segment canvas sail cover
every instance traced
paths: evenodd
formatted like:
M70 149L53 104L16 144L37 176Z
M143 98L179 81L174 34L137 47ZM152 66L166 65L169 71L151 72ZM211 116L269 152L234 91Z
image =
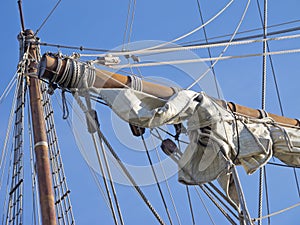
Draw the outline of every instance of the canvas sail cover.
M148 94L130 89L101 89L98 93L108 104L116 114L124 120L136 126L152 128L166 124L176 124L187 120L187 130L190 142L184 152L179 162L179 181L188 184L202 184L217 179L230 198L237 204L237 198L230 174L230 168L232 164L241 164L248 174L255 172L259 168L267 163L273 155L286 164L294 166L300 166L300 130L292 128L284 128L275 124L271 118L253 119L235 115L225 107L220 105L213 99L209 97L203 92L199 93L188 90L182 90L177 92L168 100L164 100Z

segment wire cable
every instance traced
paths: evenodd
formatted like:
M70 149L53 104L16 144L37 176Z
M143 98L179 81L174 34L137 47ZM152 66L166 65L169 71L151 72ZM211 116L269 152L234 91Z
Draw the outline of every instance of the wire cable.
M50 17L54 12L61 2L63 0L58 0L58 1L48 15L44 20L42 23L35 32L35 36L36 36L46 23Z

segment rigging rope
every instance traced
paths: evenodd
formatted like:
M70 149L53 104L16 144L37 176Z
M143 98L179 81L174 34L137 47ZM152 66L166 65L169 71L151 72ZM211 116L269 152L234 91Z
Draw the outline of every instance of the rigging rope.
M193 210L191 199L188 185L186 185L186 191L188 199L189 204L190 212L192 219L192 224L195 225L196 224Z
M214 62L210 61L210 65L212 69L212 73L214 78L214 84L217 91L217 95L219 99L221 99L219 87L217 81L216 75L214 67L212 67L213 63ZM197 4L200 17L202 25L204 22L204 21L201 8L200 5L200 0L197 0ZM206 30L206 27L203 27L203 32L205 39L205 44L208 44L208 38ZM207 48L209 58L213 57L212 56L210 48Z
M63 0L58 0L58 1L48 15L44 20L37 30L35 31L35 35L36 37L38 33L42 28L50 17L54 12L58 6L61 2Z
M161 225L166 225L158 213L154 208L147 198L134 179L129 172L126 167L121 160L115 151L106 138L98 126L97 132L99 139L102 139L104 143L107 147L110 152L115 159L118 164L122 170L124 174L131 183L139 195L150 210ZM84 112L88 110L79 97L77 91L75 94L74 92L74 97L80 107Z
M185 60L178 60L166 61L150 63L131 64L127 64L118 66L112 66L113 69L117 69L131 67L139 67L158 66L166 65L183 64L191 63L204 62L214 60L222 60L239 59L243 58L256 57L263 56L264 54L264 53L255 53L253 54L238 55L226 56L222 56L210 58L195 59ZM296 49L294 49L278 51L268 52L265 55L274 55L289 54L300 53L300 48Z
M44 112L46 125L47 142L48 142L50 158L52 174L52 178L54 187L55 199L55 206L59 223L62 224L66 224L71 225L75 224L75 220L73 214L70 197L70 191L67 185L66 177L64 171L62 159L60 153L60 147L59 147L57 135L55 127L54 116L54 112L52 106L51 100L47 92L47 88L45 83L41 83L41 87L43 102L42 100Z
M166 201L163 195L163 193L160 184L158 180L157 175L154 169L152 160L150 156L148 148L146 142L144 138L144 135L141 135L141 137L144 147L146 151L146 153L149 163L151 167L152 172L155 179L156 184L159 191L160 195L161 198L166 212L170 223L171 225L173 224L170 213L168 209Z
M228 48L229 47L229 43L231 43L233 40L241 25L248 10L250 4L250 0L248 0L245 8L241 18L231 38L229 42L225 47L222 51L219 56L219 58L222 57ZM219 60L215 60L215 62L203 73L190 85L187 88L188 91L190 89L199 82L202 78L206 76L206 75L210 70L210 69L214 67Z
M218 13L211 18L204 24L199 26L193 30L183 35L168 42L154 46L148 48L132 51L130 51L130 55L132 55L139 54L139 53L153 49L161 48L162 47L176 42L182 39L191 35L210 23L223 13L233 2L235 0L230 0ZM125 52L121 53L124 54L124 53Z
M24 168L23 164L24 148L24 118L25 96L25 91L26 89L24 83L24 77L20 75L18 80L19 86L18 84L17 102L15 110L14 136L13 149L14 153L13 160L13 168L11 180L11 186L9 194L9 200L6 219L6 224L13 224L17 225L19 224L23 224L23 196L24 174L23 170Z
M187 46L173 47L164 48L152 49L139 53L139 54L143 55L148 55L152 54L169 52L178 51L194 50L199 49L205 49L210 48L221 47L229 45L229 46L242 45L257 43L263 42L266 41L278 41L291 39L300 38L300 34L297 34L293 35L287 35L278 37L268 38L268 37L260 39L248 39L244 40L244 38L240 38L243 40L235 39L230 42L230 40L223 41L211 43L207 43L194 45ZM130 52L110 52L115 56L124 56L130 54L131 54L135 51L139 51L138 50L134 50ZM107 54L80 54L81 57L101 56L105 56Z
M170 197L173 208L174 209L178 224L181 225L181 221L179 216L178 211L176 207L176 205L173 197L171 191L168 180L167 179L166 173L164 167L163 167L161 158L159 154L158 148L156 146L155 151L156 149L156 155L159 162L159 164L163 174L164 180L165 185L166 185L169 196ZM152 142L154 143L154 138L153 140L154 135L153 135L150 130Z
M287 207L283 209L272 213L258 218L253 218L254 221L260 221L267 218L277 215L292 209L296 207L300 206L300 202L298 203L297 203L289 207Z
M16 72L8 84L0 97L0 104L2 103L9 94L13 87L17 81L17 74Z
M263 37L265 41L263 43L263 57L262 86L262 90L261 94L262 94L261 104L261 108L263 111L265 110L266 94L267 71L267 54L266 56L267 48L267 43L266 39L267 31L267 0L264 0L264 9L263 28ZM262 215L263 207L263 200L264 182L265 172L265 168L264 166L260 168L259 173L259 190L258 211L258 215L259 219ZM261 225L261 221L258 221L258 225Z

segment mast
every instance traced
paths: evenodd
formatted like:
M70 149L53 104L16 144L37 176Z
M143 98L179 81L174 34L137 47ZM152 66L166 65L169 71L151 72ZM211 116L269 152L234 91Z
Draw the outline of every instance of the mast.
M37 72L38 56L38 46L36 43L38 40L38 38L34 36L34 32L31 30L25 30L23 34L25 38L25 47L24 54L28 48L29 57L28 74L27 84L29 88L31 113L32 122L34 139L34 148L36 159L36 167L37 171L39 192L40 206L42 221L42 225L56 225L56 217L54 200L54 196L52 188L52 182L48 149L48 145L45 124L44 115L42 105L42 98L40 84L40 80L36 76Z
M264 114L266 114L276 122L283 126L293 126L300 127L300 123L298 119L294 119L285 117L270 113L266 113L259 110L243 106L230 102L226 103L221 100L215 100L220 104L234 112L248 117L257 118L261 118L265 116ZM96 77L95 82L93 86L96 88L122 88L130 86L130 77L104 70L96 69ZM143 92L162 98L167 99L171 97L174 93L173 88L149 82L142 80ZM52 56L45 54L42 58L40 64L41 71L39 71L39 76L45 79L50 80L52 79L57 68L58 62L57 57ZM65 60L62 60L61 70L57 71L58 77L62 76L66 63Z

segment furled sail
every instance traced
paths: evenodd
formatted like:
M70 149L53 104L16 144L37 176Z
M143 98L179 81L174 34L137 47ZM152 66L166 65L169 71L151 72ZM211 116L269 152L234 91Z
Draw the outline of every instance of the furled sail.
M232 164L242 165L246 172L250 174L254 172L259 168L267 163L273 155L286 164L293 166L300 166L300 129L283 127L276 124L272 119L267 116L261 119L257 119L236 115L228 109L203 93L198 93L186 90L181 90L176 93L168 100L163 100L154 96L130 89L99 89L98 93L108 104L116 114L126 121L137 126L153 128L165 124L174 124L187 120L187 130L190 141L179 162L179 181L188 184L202 184L217 179L223 188L236 204L237 198L233 191L229 188L235 186L231 184L230 169Z

